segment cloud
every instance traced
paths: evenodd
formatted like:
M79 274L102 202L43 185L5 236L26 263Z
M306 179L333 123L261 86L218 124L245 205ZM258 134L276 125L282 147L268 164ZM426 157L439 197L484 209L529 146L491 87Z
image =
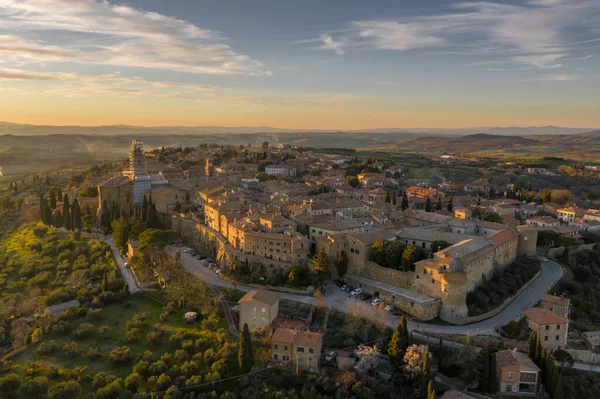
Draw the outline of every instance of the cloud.
M566 56L566 54L543 54L539 55L519 56L513 57L513 60L517 62L532 65L544 69L552 69L559 68L563 65L555 61Z
M347 30L335 36L325 35L331 43L344 43L345 47L355 47L380 50L403 51L425 49L436 49L450 52L454 54L507 55L511 57L545 54L553 55L566 53L569 49L572 37L583 39L581 35L589 35L600 18L600 2L581 0L560 1L556 0L532 0L517 5L489 2L461 2L454 5L450 11L438 14L350 22ZM530 64L543 68L554 65L550 62L536 62L532 57ZM321 48L337 51L339 55L338 47L322 46Z
M183 20L156 13L136 9L130 6L112 4L107 1L83 0L1 0L0 5L0 24L5 32L12 32L0 41L0 54L11 59L23 59L41 61L66 61L135 67L156 68L194 73L264 75L272 74L260 62L237 52L223 42L224 38L219 32L203 29ZM33 39L40 37L55 37L55 43L50 43ZM50 31L62 35L49 35Z
M123 76L119 73L99 74L100 75L55 72L41 72L21 69L7 68L0 68L0 81L10 81L21 82L33 81L37 82L44 81L45 85L36 85L35 89L25 88L23 94L30 94L45 95L52 94L67 97L113 96L126 97L137 97L141 96L156 97L187 98L196 98L200 95L218 90L216 86L203 85L192 83L165 81L151 81L139 76Z
M567 74L553 74L549 75L545 75L543 80L558 81L570 81L579 79L579 77L575 75Z
M323 44L319 47L320 49L329 50L333 50L336 54L341 55L345 53L344 49L342 48L346 46L341 42L337 42L329 35L324 34L320 36L320 40L321 40Z

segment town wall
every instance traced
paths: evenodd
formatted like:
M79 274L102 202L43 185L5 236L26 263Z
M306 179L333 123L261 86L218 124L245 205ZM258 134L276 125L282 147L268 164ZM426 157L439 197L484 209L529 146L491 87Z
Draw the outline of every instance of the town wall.
M371 261L366 261L363 266L354 264L349 266L348 274L354 274L390 284L402 288L412 289L413 285L414 272L406 272L380 266L376 263Z

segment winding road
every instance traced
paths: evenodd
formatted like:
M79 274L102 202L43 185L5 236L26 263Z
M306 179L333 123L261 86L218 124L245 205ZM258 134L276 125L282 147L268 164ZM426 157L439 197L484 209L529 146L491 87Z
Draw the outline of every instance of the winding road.
M489 319L469 325L438 325L413 321L409 321L409 329L417 333L445 333L461 335L466 335L468 331L473 335L490 335L495 334L495 328L506 324L510 321L520 319L523 310L536 304L539 300L563 275L563 270L561 265L553 261L542 262L540 276L520 295L505 309L497 315ZM212 285L231 288L233 283L221 279L210 269L201 265L199 260L187 253L182 253L182 264L184 268L198 278ZM332 307L343 312L350 312L349 304L359 300L351 299L348 294L331 283L324 301L327 307ZM309 296L277 292L281 298L309 304L316 304L315 298ZM393 328L398 324L398 318L389 313L386 318L387 325ZM257 289L256 288L236 283L236 289L247 292ZM365 306L371 306L370 304L360 301Z

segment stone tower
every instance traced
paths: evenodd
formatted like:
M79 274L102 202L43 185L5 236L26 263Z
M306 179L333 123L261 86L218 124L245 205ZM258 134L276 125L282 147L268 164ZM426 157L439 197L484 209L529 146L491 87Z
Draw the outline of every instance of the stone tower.
M205 161L205 175L208 177L212 177L213 175L214 168L213 163L213 159L211 158L206 158Z
M538 231L537 230L525 225L520 226L516 226L519 233L518 249L518 253L523 253L529 255L536 255L536 248Z
M456 272L442 273L444 280L444 288L441 299L442 299L442 308L441 306L439 317L443 320L450 323L459 323L468 317L468 309L466 303L466 298L468 282L468 278L464 273Z
M134 205L138 205L142 204L144 196L151 190L151 178L147 172L146 161L143 148L143 143L140 139L133 140L129 155L130 169L129 173L132 180L133 202Z

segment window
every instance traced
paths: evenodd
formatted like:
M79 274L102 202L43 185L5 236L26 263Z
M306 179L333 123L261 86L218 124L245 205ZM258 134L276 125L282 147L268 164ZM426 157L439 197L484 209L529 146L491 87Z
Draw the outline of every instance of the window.
M354 253L359 254L359 250L358 249L354 251L356 252Z
M562 326L558 325L556 326L556 330L560 330L560 327Z
M304 348L302 347L298 347L297 350L297 352L304 352Z
M547 331L549 330L549 326L547 324L545 327L546 332Z
M431 282L432 284L435 283L435 280L432 278Z
M288 350L288 346L286 346L288 345L284 346L284 350L288 351L286 350Z
M309 353L314 353L314 349L313 348L309 348Z
M278 345L276 343L274 346L274 349L278 350L276 349L278 349Z
M266 308L263 307L262 309L262 313L265 313L266 312Z
M274 354L274 360L278 360L278 354Z
M560 337L559 335L556 335L556 339L557 341L561 338Z
M544 341L548 341L548 336L545 336L544 339Z
M508 372L508 379L512 379L512 375L513 373L512 372Z

